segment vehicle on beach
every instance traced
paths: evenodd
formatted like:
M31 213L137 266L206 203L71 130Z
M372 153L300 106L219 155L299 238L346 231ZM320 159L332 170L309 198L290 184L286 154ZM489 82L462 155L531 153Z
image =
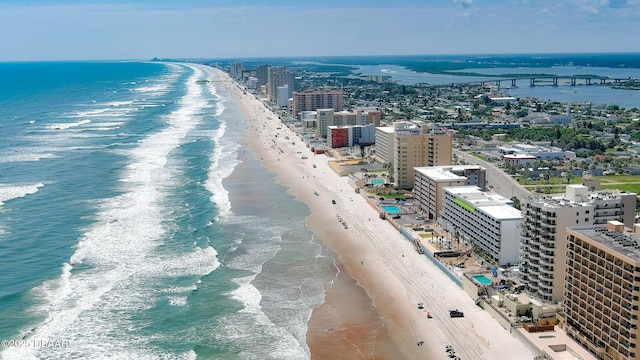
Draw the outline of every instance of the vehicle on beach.
M464 313L456 309L454 310L449 310L450 316L450 318L453 318L464 317Z
M333 199L331 200L332 204L336 204L336 201Z

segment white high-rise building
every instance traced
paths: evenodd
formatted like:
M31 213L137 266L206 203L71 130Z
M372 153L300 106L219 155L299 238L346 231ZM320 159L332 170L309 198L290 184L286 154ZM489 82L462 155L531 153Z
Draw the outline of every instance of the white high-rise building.
M438 223L461 241L471 243L479 249L491 260L500 265L517 264L519 260L519 250L520 236L518 228L523 218L520 211L511 206L514 202L497 194L483 192L476 186L457 186L443 188L444 192L443 208Z
M288 105L289 95L289 88L287 84L278 87L277 94L276 104L280 107L285 107Z

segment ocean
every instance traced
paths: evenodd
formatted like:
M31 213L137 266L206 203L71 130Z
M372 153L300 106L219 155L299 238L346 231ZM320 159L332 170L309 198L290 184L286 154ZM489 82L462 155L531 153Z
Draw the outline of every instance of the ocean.
M324 285L335 271L334 257L318 243L304 221L310 210L293 198L243 145L242 136L245 125L238 108L207 66L177 63L143 62L27 62L0 64L0 319L1 359L127 358L132 359L307 359L306 328L312 309L324 301Z

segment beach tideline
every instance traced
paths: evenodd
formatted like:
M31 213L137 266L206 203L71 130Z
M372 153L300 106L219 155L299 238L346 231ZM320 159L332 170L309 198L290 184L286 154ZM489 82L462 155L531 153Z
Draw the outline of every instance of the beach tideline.
M225 80L220 82L235 98L243 112L247 126L245 138L248 146L267 168L277 176L278 182L288 187L291 194L309 206L312 214L306 219L316 239L338 255L340 273L333 279L327 279L325 303L315 309L308 324L307 338L312 359L447 359L446 345L452 345L460 359L533 359L535 354L500 326L489 314L478 308L468 296L423 256L417 253L410 242L388 223L378 217L378 212L356 193L346 177L340 177L329 167L327 155L314 155L303 141L290 141L285 138L295 139L297 135L287 127L282 125L278 117L253 95L245 92L223 72L218 70L218 76ZM466 315L462 318L449 318L450 309L458 309ZM424 309L418 309L417 303L423 303ZM427 312L433 315L428 319Z

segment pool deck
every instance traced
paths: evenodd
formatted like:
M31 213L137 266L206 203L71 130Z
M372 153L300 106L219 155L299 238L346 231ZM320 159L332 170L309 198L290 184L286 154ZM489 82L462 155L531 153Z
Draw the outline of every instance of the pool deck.
M482 285L486 285L488 286L493 284L493 282L491 279L484 275L473 275L472 278Z

